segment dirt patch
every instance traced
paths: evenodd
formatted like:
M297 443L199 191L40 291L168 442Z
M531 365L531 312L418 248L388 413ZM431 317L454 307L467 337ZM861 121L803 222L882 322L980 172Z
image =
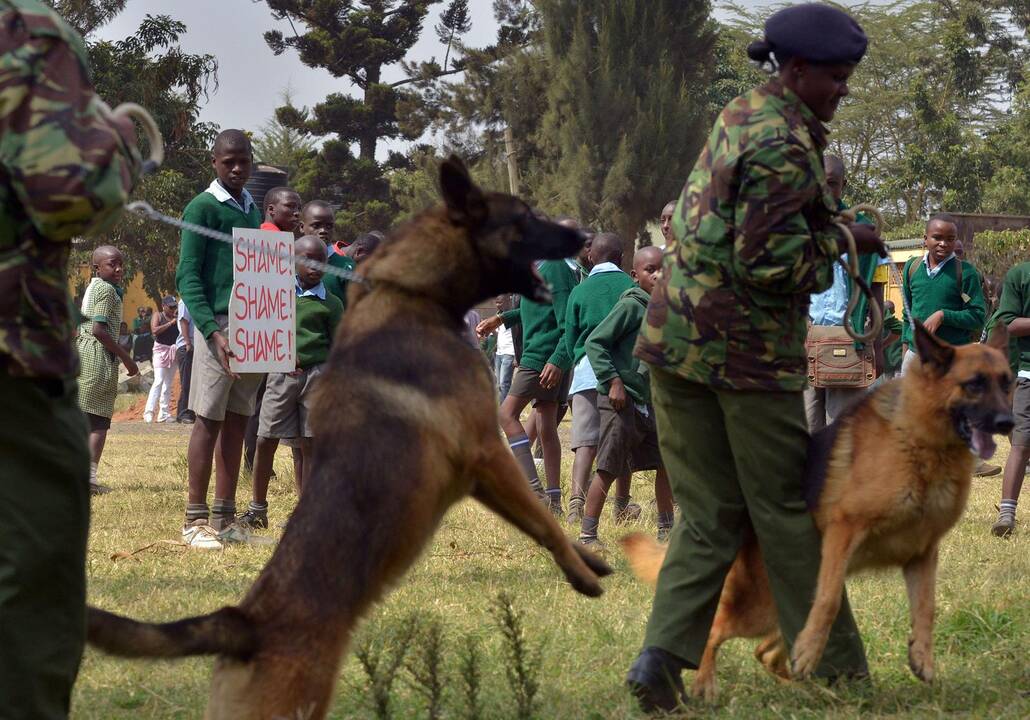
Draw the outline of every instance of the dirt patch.
M128 408L117 412L111 417L113 422L135 421L142 420L148 395L147 393L142 393L137 395ZM177 372L173 381L170 405L169 407L170 413L174 416L177 410L179 397L181 393L181 386L179 376Z

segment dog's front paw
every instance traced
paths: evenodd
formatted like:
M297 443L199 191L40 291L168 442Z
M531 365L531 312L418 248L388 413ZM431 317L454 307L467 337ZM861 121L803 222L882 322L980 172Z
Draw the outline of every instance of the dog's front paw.
M566 569L565 574L566 578L575 590L580 593L589 597L600 597L604 591L597 578L593 573L589 571L585 573L570 569Z
M926 683L932 683L934 676L934 666L931 642L917 642L914 638L910 638L908 650L909 667L916 677Z
M612 574L613 570L601 557L586 547L578 543L572 543L573 547L587 566L599 577L604 577Z
M809 678L816 670L824 650L826 638L809 631L806 627L797 637L791 655L791 672L794 678L801 680Z
M717 698L717 684L714 674L710 673L703 674L698 673L691 688L691 697L701 699L706 703L712 705L716 704Z

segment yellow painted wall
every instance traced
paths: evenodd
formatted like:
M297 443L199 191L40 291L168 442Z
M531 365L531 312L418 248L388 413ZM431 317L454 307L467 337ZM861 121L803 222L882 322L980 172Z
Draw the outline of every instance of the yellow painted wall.
M891 251L891 257L898 271L897 278L902 279L902 272L905 264L911 257L921 257L925 251L922 247L907 249ZM893 301L896 309L895 316L901 319L904 305L902 299L902 291L895 281L895 277L891 273L885 298Z

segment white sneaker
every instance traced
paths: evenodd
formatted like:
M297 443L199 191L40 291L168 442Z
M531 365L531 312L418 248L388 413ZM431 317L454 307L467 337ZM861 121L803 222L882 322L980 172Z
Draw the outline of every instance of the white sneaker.
M172 416L168 414L160 414L157 420L158 423L162 423L169 422L173 420Z
M184 526L182 532L183 542L191 548L210 550L222 550L224 546L219 537L219 533L204 520L201 520Z
M253 534L250 530L237 523L233 523L218 533L217 538L223 545L234 544L273 545L275 542L274 538L263 536Z
M151 412L145 412L143 416L144 422L147 423L152 423L153 421L153 413Z

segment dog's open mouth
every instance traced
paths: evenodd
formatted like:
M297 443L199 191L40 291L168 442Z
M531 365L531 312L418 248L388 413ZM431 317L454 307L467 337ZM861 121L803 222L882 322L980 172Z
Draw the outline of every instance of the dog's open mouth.
M954 419L955 429L960 438L964 441L974 454L982 460L989 460L994 454L997 447L992 434L973 425L968 416L963 413L957 415Z

